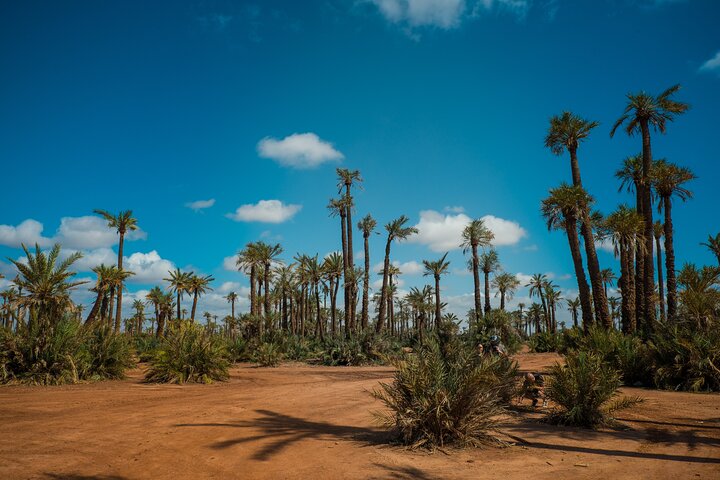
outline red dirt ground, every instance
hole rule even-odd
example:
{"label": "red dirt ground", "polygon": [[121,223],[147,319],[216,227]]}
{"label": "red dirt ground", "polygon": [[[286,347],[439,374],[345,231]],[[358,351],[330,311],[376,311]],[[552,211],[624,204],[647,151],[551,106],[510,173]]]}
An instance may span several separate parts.
{"label": "red dirt ground", "polygon": [[[127,380],[59,387],[0,387],[0,479],[259,479],[512,479],[517,478],[544,479],[631,478],[720,479],[720,395],[679,393],[627,388],[624,393],[642,396],[646,402],[619,415],[628,429],[595,431],[538,424],[539,413],[521,411],[504,425],[502,431],[517,443],[513,447],[427,453],[390,445],[386,433],[376,427],[371,412],[382,406],[368,394],[379,382],[391,379],[392,369],[384,367],[336,368],[291,364],[263,370],[246,364],[233,369],[229,383],[181,386],[142,384],[142,369],[133,370]],[[522,370],[541,370],[558,358],[551,354],[518,354]]]}

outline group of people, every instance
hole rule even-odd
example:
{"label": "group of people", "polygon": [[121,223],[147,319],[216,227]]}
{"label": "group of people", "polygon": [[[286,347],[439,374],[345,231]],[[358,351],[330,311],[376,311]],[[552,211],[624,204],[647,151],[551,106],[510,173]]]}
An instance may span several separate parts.
{"label": "group of people", "polygon": [[[542,407],[546,408],[548,403],[545,394],[545,382],[541,373],[533,373],[529,372],[525,374],[522,389],[522,397],[532,400],[532,406],[536,408],[542,400]],[[507,350],[497,335],[491,335],[487,347],[483,343],[479,343],[477,348],[480,355],[487,355],[503,357],[508,357]]]}

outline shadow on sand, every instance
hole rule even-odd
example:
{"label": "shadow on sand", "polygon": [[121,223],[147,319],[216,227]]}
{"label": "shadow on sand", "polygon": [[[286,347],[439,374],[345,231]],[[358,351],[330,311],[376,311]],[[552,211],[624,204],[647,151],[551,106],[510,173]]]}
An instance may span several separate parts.
{"label": "shadow on sand", "polygon": [[307,420],[266,410],[254,410],[261,416],[257,418],[228,423],[212,423],[178,424],[177,427],[221,427],[246,428],[261,430],[260,434],[226,440],[210,445],[212,449],[223,449],[250,442],[268,440],[273,440],[252,455],[252,459],[262,461],[267,460],[293,444],[308,439],[342,440],[358,442],[367,446],[388,443],[389,437],[387,432],[379,430],[360,427],[336,425],[328,422]]}
{"label": "shadow on sand", "polygon": [[44,474],[48,479],[67,480],[128,480],[127,477],[120,476],[116,475],[87,475],[67,473],[46,473]]}

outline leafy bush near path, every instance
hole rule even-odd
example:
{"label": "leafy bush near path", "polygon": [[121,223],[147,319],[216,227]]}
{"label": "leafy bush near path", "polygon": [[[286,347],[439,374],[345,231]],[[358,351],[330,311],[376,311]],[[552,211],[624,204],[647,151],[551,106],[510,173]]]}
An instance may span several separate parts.
{"label": "leafy bush near path", "polygon": [[259,366],[264,367],[277,367],[281,362],[283,357],[282,353],[277,345],[273,343],[262,343],[257,349],[254,357]]}
{"label": "leafy bush near path", "polygon": [[571,353],[567,356],[565,365],[555,364],[550,371],[551,380],[549,386],[546,390],[546,396],[558,405],[559,409],[552,411],[546,418],[547,422],[591,428],[606,424],[612,421],[610,415],[613,411],[630,406],[641,400],[624,398],[618,402],[611,402],[618,394],[618,390],[621,384],[621,373],[605,362],[602,356],[584,351]]}
{"label": "leafy bush near path", "polygon": [[51,326],[40,326],[33,321],[30,328],[24,327],[17,334],[4,329],[0,330],[0,383],[20,383],[42,385],[58,385],[90,380],[122,378],[126,369],[131,368],[134,364],[131,347],[127,338],[113,333],[110,327],[98,325],[84,326],[74,320],[64,319]]}
{"label": "leafy bush near path", "polygon": [[183,321],[171,328],[150,360],[150,366],[144,379],[149,382],[185,384],[183,383],[209,383],[226,380],[228,376],[229,361],[226,346],[220,337],[210,334],[206,329],[198,324],[187,321]]}
{"label": "leafy bush near path", "polygon": [[394,362],[397,369],[392,383],[381,383],[379,388],[373,392],[374,396],[383,402],[389,411],[377,413],[378,418],[383,425],[394,430],[402,443],[414,448],[419,447],[435,448],[451,444],[462,446],[474,446],[503,443],[493,434],[505,409],[506,393],[514,383],[515,365],[505,359],[504,370],[497,361],[480,358],[474,351],[459,344],[459,348],[445,348],[431,337],[417,352],[406,359]]}

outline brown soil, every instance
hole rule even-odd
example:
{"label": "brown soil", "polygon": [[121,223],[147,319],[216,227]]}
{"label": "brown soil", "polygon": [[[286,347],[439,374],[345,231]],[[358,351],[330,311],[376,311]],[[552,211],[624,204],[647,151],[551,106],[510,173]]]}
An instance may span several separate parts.
{"label": "brown soil", "polygon": [[[259,369],[247,364],[233,369],[229,383],[182,386],[142,384],[142,370],[133,370],[127,380],[51,388],[14,386],[0,389],[0,479],[50,478],[87,479],[259,479],[359,479],[495,479],[674,478],[720,478],[720,396],[625,388],[627,394],[642,396],[646,402],[620,415],[627,428],[596,431],[552,426],[536,422],[540,415],[525,404],[503,427],[503,432],[517,444],[511,447],[428,452],[410,450],[388,444],[388,434],[376,428],[371,412],[381,406],[367,393],[392,375],[390,367],[332,368],[290,364],[273,369]],[[541,370],[558,358],[551,354],[522,354],[517,356],[524,370]]]}

